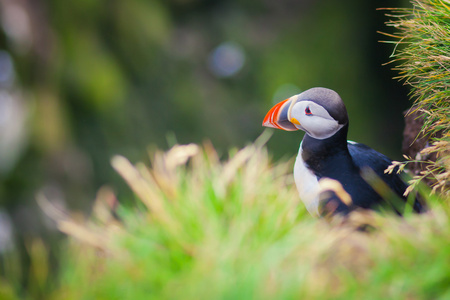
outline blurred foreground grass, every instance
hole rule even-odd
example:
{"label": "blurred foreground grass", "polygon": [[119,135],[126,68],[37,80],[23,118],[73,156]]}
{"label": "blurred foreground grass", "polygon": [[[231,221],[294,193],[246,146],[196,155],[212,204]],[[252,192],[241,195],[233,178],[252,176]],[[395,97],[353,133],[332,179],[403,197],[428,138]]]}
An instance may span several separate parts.
{"label": "blurred foreground grass", "polygon": [[[111,161],[114,167],[134,191],[142,204],[129,209],[117,204],[113,193],[107,188],[100,190],[91,219],[85,220],[70,217],[40,198],[43,208],[58,222],[58,227],[72,239],[65,247],[57,282],[48,285],[47,292],[39,294],[43,299],[295,299],[329,298],[340,299],[450,299],[450,208],[447,201],[430,200],[431,211],[422,215],[413,214],[403,217],[363,212],[353,214],[350,219],[335,218],[330,220],[311,218],[299,201],[291,173],[293,161],[272,164],[263,143],[264,137],[239,151],[231,151],[228,161],[220,162],[211,144],[176,146],[165,153],[159,152],[154,155],[151,168],[142,164],[132,165],[126,158],[118,156]],[[44,287],[47,274],[41,271],[34,274],[37,283]],[[37,261],[43,261],[42,245],[36,244],[34,252]],[[367,232],[355,230],[362,224],[369,224],[372,229]],[[9,288],[0,284],[0,295],[6,295]]]}

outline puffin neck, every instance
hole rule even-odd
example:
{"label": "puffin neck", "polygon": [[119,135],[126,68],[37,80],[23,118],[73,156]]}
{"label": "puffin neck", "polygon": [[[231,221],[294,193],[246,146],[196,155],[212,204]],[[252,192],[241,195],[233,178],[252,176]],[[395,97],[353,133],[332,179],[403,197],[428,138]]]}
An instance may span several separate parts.
{"label": "puffin neck", "polygon": [[348,123],[340,129],[337,133],[330,137],[322,140],[313,138],[306,133],[304,137],[302,143],[302,157],[305,162],[312,167],[314,165],[320,165],[326,160],[331,158],[336,155],[338,155],[343,158],[346,157],[351,158],[348,150],[347,143]]}

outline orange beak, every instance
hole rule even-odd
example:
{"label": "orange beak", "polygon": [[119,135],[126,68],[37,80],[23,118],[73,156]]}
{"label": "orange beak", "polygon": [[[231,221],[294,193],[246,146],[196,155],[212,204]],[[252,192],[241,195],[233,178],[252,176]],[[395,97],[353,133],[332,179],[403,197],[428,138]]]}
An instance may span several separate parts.
{"label": "orange beak", "polygon": [[291,102],[291,97],[277,104],[269,110],[264,119],[262,126],[280,129],[288,131],[294,131],[299,129],[290,121],[288,117],[288,113]]}

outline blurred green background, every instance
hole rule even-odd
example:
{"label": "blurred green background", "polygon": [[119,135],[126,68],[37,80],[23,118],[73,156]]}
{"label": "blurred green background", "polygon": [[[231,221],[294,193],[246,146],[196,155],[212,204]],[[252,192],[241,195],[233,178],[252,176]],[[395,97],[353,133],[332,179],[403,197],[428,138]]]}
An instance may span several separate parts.
{"label": "blurred green background", "polygon": [[[134,161],[147,160],[149,148],[167,148],[175,143],[199,143],[209,139],[224,156],[230,147],[240,147],[252,141],[262,133],[261,120],[273,104],[301,91],[316,86],[329,87],[339,92],[346,103],[350,116],[350,139],[365,143],[393,158],[400,158],[402,124],[402,113],[408,106],[406,88],[391,78],[396,74],[382,64],[388,61],[394,45],[378,43],[384,37],[376,31],[390,32],[383,24],[387,19],[379,7],[403,7],[406,1],[265,0],[261,1],[239,0],[112,0],[108,1],[90,0],[69,1],[53,0],[0,0],[0,252],[21,248],[23,238],[42,236],[49,240],[58,234],[53,222],[49,221],[36,204],[35,195],[41,192],[55,204],[67,209],[88,212],[97,190],[104,184],[112,185],[123,202],[131,198],[129,190],[109,164],[113,154],[122,154]],[[276,131],[267,146],[275,158],[296,156],[302,133]]]}

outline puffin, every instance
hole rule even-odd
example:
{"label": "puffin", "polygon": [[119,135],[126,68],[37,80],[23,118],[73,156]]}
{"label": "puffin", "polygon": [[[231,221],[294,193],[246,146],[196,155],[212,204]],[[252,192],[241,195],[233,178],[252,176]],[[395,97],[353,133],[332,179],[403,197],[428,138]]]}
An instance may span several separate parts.
{"label": "puffin", "polygon": [[[300,130],[305,131],[294,166],[294,179],[300,198],[304,203],[309,213],[314,216],[320,216],[324,205],[321,195],[321,187],[320,182],[324,179],[329,179],[337,181],[351,198],[351,204],[336,197],[332,197],[333,203],[333,214],[339,214],[346,215],[358,208],[366,209],[379,210],[386,207],[399,215],[403,213],[408,202],[405,193],[407,185],[396,172],[384,172],[393,162],[388,157],[363,144],[347,140],[349,125],[349,117],[344,103],[338,93],[333,90],[322,87],[315,87],[282,101],[269,110],[263,121],[263,126],[290,131]],[[424,210],[424,206],[416,194],[411,204],[414,211],[419,213]],[[378,181],[376,185],[383,187],[386,192],[380,192],[365,174],[369,174]],[[387,202],[386,195],[397,200]]]}

